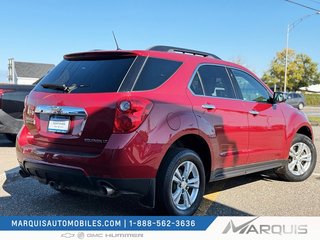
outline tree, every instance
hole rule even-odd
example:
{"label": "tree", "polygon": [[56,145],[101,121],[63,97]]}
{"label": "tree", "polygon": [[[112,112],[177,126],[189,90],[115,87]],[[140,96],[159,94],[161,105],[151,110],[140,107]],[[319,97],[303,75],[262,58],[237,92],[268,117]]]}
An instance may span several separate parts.
{"label": "tree", "polygon": [[[311,58],[307,55],[302,53],[296,54],[294,50],[290,49],[288,50],[287,89],[293,91],[298,90],[300,87],[304,87],[315,84],[320,83],[320,74],[318,71],[317,63],[313,62]],[[285,55],[286,51],[285,49],[282,51],[277,53],[275,58],[272,60],[270,68],[267,72],[264,73],[262,80],[265,81],[271,88],[275,85],[282,90],[284,85],[285,63]]]}

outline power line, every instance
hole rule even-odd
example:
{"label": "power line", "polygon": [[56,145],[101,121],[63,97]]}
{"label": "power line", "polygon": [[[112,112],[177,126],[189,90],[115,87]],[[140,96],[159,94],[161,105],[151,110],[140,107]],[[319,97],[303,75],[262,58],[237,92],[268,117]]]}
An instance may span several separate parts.
{"label": "power line", "polygon": [[319,12],[320,12],[320,10],[307,6],[303,4],[299,3],[289,0],[284,0],[286,1],[300,6],[314,11]]}
{"label": "power line", "polygon": [[314,0],[307,0],[314,3],[320,4],[320,1]]}

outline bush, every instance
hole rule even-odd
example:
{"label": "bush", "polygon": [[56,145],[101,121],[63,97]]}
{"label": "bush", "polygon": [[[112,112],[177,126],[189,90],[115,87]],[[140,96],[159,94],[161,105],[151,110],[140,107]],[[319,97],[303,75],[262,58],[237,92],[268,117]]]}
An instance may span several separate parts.
{"label": "bush", "polygon": [[313,106],[320,106],[320,94],[304,94],[306,101],[306,105]]}
{"label": "bush", "polygon": [[308,118],[311,124],[311,125],[316,126],[320,126],[320,117],[313,116],[309,116]]}

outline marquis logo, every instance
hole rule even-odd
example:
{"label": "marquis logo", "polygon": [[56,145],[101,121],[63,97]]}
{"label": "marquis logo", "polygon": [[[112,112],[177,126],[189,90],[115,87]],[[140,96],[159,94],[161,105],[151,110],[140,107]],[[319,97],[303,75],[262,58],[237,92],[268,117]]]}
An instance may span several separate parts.
{"label": "marquis logo", "polygon": [[231,219],[230,221],[225,228],[222,233],[225,234],[233,233],[234,234],[272,234],[285,235],[292,234],[290,235],[299,234],[307,234],[308,232],[308,227],[307,225],[285,224],[256,224],[252,223],[259,217],[257,217],[253,219],[243,223],[239,225],[236,225]]}

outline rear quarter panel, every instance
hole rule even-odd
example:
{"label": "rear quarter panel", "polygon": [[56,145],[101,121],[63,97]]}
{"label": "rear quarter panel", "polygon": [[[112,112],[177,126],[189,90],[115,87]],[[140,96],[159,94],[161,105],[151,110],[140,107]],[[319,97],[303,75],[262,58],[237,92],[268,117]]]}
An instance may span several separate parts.
{"label": "rear quarter panel", "polygon": [[[137,133],[140,137],[140,143],[131,144],[132,147],[129,151],[129,155],[132,155],[132,159],[137,159],[134,161],[140,161],[152,168],[155,175],[165,154],[173,143],[182,136],[188,134],[198,134],[198,128],[195,117],[192,111],[189,101],[185,95],[185,91],[181,91],[176,88],[176,92],[168,93],[148,91],[143,94],[143,97],[150,99],[153,103],[153,108],[149,115],[137,131]],[[139,92],[132,92],[131,95],[139,95]],[[139,156],[135,156],[133,155],[139,154]]]}

